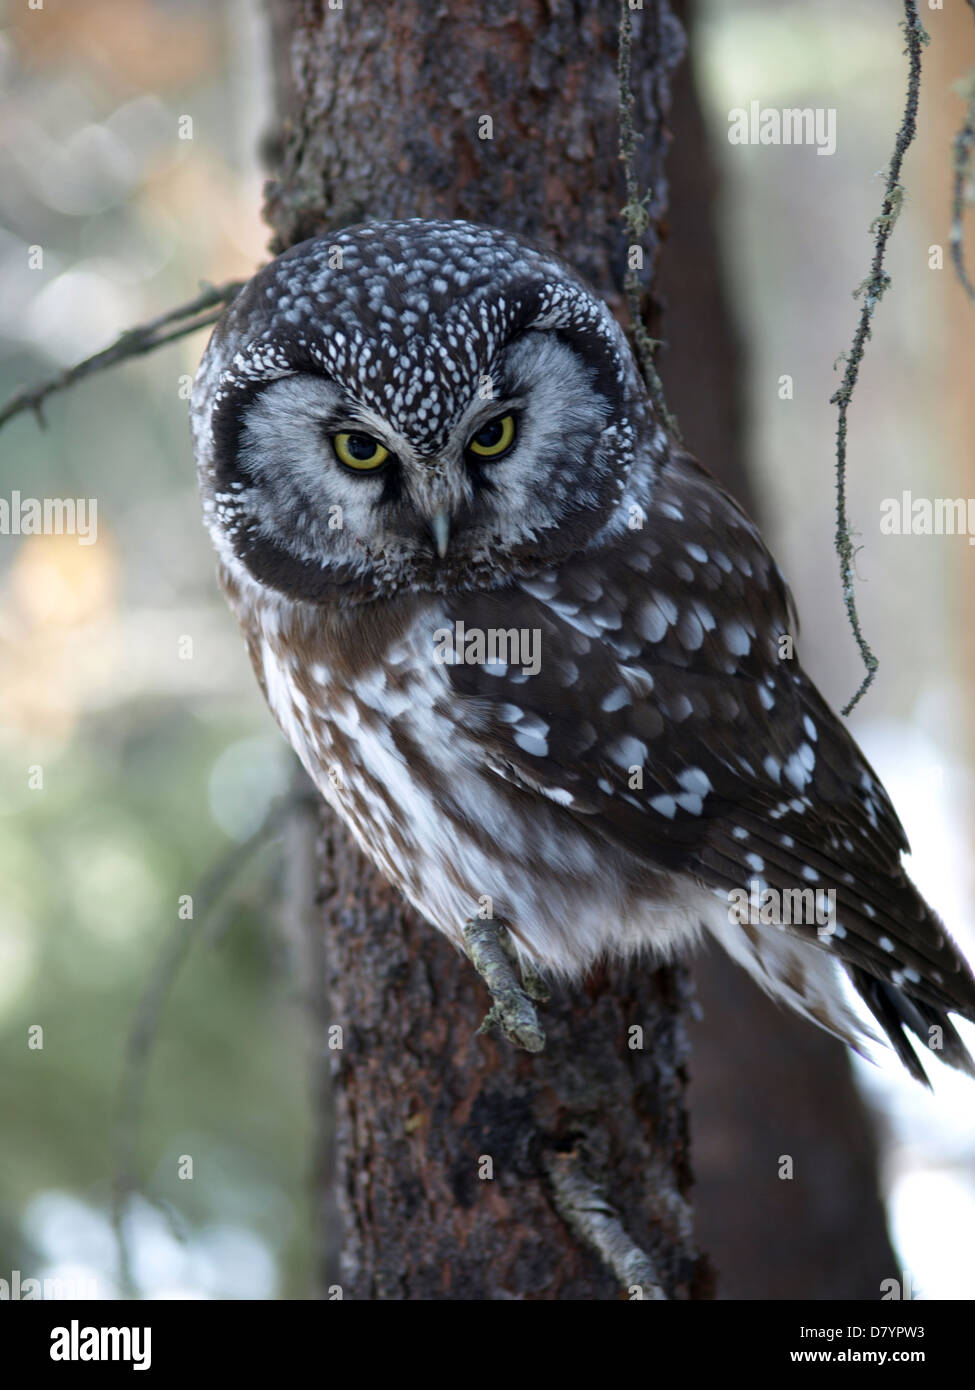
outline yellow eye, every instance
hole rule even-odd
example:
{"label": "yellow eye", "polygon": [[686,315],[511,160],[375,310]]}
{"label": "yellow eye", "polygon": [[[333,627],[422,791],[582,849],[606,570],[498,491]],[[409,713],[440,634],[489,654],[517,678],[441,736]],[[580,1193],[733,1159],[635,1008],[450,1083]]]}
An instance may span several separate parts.
{"label": "yellow eye", "polygon": [[481,427],[470,439],[467,446],[468,451],[478,458],[495,459],[506,453],[512,447],[516,432],[514,415],[508,414],[490,421]]}
{"label": "yellow eye", "polygon": [[367,434],[351,432],[342,432],[332,436],[333,449],[339,461],[348,468],[361,472],[375,472],[389,458],[389,451],[376,440]]}

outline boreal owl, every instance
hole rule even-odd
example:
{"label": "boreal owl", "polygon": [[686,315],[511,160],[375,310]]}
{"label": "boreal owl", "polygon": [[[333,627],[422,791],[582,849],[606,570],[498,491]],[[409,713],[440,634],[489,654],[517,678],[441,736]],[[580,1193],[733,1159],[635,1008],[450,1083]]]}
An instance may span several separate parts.
{"label": "boreal owl", "polygon": [[864,1029],[842,986],[847,976],[911,1072],[925,1076],[905,1029],[952,1065],[973,1067],[948,1012],[975,1019],[975,977],[901,866],[907,839],[885,792],[855,742],[798,664],[792,598],[754,523],[657,419],[623,332],[606,306],[560,259],[507,233],[459,222],[412,220],[360,226],[297,245],[264,267],[237,296],[216,327],[195,380],[191,417],[206,521],[219,555],[219,575],[271,709],[311,777],[377,866],[432,925],[463,946],[465,924],[488,909],[527,966],[575,977],[604,957],[668,958],[707,931],[773,996],[854,1046]]}

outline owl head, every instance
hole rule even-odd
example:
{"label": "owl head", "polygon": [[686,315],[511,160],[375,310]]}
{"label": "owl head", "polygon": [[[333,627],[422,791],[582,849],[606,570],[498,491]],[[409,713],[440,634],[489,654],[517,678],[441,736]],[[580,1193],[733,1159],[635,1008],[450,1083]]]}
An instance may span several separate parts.
{"label": "owl head", "polygon": [[647,400],[625,337],[606,306],[559,260],[506,233],[465,223],[412,220],[359,226],[299,244],[263,268],[239,294],[217,325],[197,373],[192,398],[192,423],[205,517],[225,565],[290,598],[312,603],[359,602],[403,592],[489,588],[537,571],[601,542],[633,495],[645,493],[652,430]]}

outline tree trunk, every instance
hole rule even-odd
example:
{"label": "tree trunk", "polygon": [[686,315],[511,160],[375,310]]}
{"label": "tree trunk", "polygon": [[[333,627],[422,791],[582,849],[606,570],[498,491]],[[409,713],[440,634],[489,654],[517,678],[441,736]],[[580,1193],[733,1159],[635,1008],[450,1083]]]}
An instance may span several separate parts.
{"label": "tree trunk", "polygon": [[[477,975],[437,932],[414,917],[331,819],[322,836],[328,1022],[343,1031],[332,1054],[336,1193],[345,1234],[339,1275],[325,1276],[352,1299],[593,1299],[700,1296],[709,1280],[691,1235],[685,1094],[687,979],[685,970],[605,969],[544,1005],[545,1051],[531,1056],[476,1031],[490,1002]],[[563,253],[618,309],[626,249],[619,214],[625,196],[617,150],[617,8],[595,0],[501,8],[482,0],[431,8],[422,0],[331,9],[321,0],[269,0],[280,127],[267,140],[273,170],[265,207],[277,251],[309,236],[362,220],[415,216],[470,219],[538,238]],[[640,133],[637,176],[653,193],[644,248],[647,282],[651,279],[667,197],[663,168],[670,72],[682,53],[682,33],[663,4],[633,13],[634,123]]]}
{"label": "tree trunk", "polygon": [[[330,819],[322,838],[323,916],[308,960],[321,960],[322,929],[329,1003],[315,999],[320,1023],[342,1025],[342,1049],[331,1052],[335,1147],[318,1174],[325,1284],[355,1298],[613,1298],[621,1280],[574,1232],[568,1175],[600,1192],[651,1263],[662,1291],[675,1298],[707,1294],[710,1276],[690,1237],[685,1083],[687,982],[683,971],[605,971],[544,1009],[547,1049],[533,1058],[475,1033],[489,1001],[472,969],[402,904]],[[280,124],[267,141],[274,174],[266,200],[276,250],[349,222],[398,216],[461,217],[522,232],[557,248],[620,310],[625,241],[617,212],[625,197],[617,160],[616,7],[583,0],[553,15],[540,3],[512,15],[473,0],[426,12],[420,0],[331,11],[322,0],[269,0]],[[879,1278],[894,1269],[877,1196],[873,1139],[840,1047],[764,1001],[731,964],[714,954],[701,966],[706,1019],[695,1027],[696,1124],[702,1136],[703,1229],[718,1255],[724,1293],[741,1297],[875,1297]],[[640,184],[653,189],[644,274],[652,327],[671,341],[663,372],[690,445],[748,503],[738,412],[737,350],[720,287],[704,130],[685,71],[678,77],[671,241],[664,259],[667,317],[649,298],[669,196],[664,163],[671,77],[682,39],[668,12],[649,1],[633,15],[633,84]],[[796,1156],[796,1181],[780,1182],[774,1160],[785,1151]],[[341,1267],[335,1249],[336,1216],[345,1228]],[[631,1025],[642,1027],[643,1050],[629,1047]],[[748,1092],[760,1099],[760,1112],[736,1104]],[[492,139],[477,138],[484,115],[493,122]],[[333,1178],[338,1214],[327,1199]]]}

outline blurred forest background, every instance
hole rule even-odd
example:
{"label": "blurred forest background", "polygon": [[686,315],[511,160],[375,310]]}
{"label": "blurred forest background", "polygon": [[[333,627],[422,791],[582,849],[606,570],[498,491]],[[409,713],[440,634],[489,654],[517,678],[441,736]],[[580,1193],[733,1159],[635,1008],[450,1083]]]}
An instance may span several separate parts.
{"label": "blurred forest background", "polygon": [[[93,1280],[99,1298],[125,1291],[111,1219],[117,1090],[127,1034],[156,956],[180,929],[178,902],[255,832],[290,777],[290,754],[271,722],[214,579],[212,554],[200,522],[187,426],[186,386],[206,339],[201,333],[50,400],[47,431],[23,415],[0,435],[0,494],[98,498],[98,544],[57,536],[0,539],[0,1058],[0,1273]],[[121,330],[192,298],[200,283],[246,277],[265,256],[259,153],[271,102],[258,0],[90,0],[74,5],[47,0],[42,11],[8,5],[0,38],[0,398],[106,345]],[[856,308],[849,294],[866,274],[885,167],[902,108],[905,71],[899,6],[880,0],[762,3],[704,0],[690,39],[722,178],[725,270],[746,349],[751,454],[769,538],[793,585],[804,620],[804,662],[834,703],[843,704],[861,679],[833,559],[833,361],[851,339]],[[923,11],[930,34],[919,137],[905,169],[910,196],[890,248],[893,288],[881,305],[852,415],[850,513],[863,532],[858,601],[881,675],[852,724],[907,824],[918,881],[972,955],[972,552],[961,537],[880,536],[880,501],[907,488],[927,497],[975,494],[975,421],[970,362],[975,315],[948,270],[929,270],[928,246],[948,243],[949,142],[964,107],[950,87],[975,63],[970,11],[948,0],[949,13]],[[143,1297],[306,1297],[313,1285],[309,1194],[313,1100],[299,974],[280,924],[281,847],[274,840],[243,860],[217,912],[207,917],[165,1009],[147,1086],[138,1160],[143,1189],[125,1218],[133,1289]],[[885,1184],[896,1247],[927,1297],[975,1297],[975,1090],[940,1068],[930,1097],[886,1062],[857,1068],[885,1132]],[[765,106],[836,107],[837,152],[727,144],[727,112],[756,98]],[[780,375],[796,381],[794,400],[778,399]],[[43,268],[29,270],[27,247],[43,247]],[[26,1045],[33,1025],[43,1026],[43,1050]],[[192,1181],[179,1176],[182,1155],[194,1158]],[[28,770],[39,766],[44,787],[31,789]]]}

